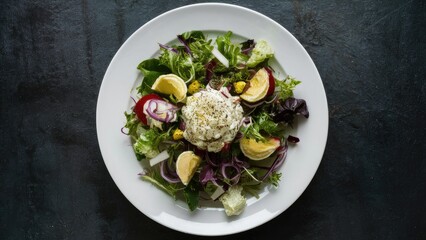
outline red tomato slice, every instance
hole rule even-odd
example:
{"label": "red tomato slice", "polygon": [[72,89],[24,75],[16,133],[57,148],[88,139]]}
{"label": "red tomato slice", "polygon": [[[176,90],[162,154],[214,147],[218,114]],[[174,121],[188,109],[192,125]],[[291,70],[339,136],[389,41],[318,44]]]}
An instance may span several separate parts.
{"label": "red tomato slice", "polygon": [[145,104],[148,100],[155,99],[162,99],[161,97],[155,94],[151,93],[144,96],[138,101],[133,109],[133,111],[137,116],[142,123],[146,125],[147,125],[147,121],[146,116],[143,112],[143,109]]}
{"label": "red tomato slice", "polygon": [[265,70],[268,72],[269,78],[269,86],[267,94],[267,96],[269,96],[273,94],[275,90],[275,81],[274,77],[270,68],[266,67],[265,66]]}

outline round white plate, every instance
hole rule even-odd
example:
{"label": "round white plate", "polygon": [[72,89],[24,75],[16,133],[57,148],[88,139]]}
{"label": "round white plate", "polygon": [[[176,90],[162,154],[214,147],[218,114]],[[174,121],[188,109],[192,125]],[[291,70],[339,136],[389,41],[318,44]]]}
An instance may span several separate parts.
{"label": "round white plate", "polygon": [[[155,221],[170,228],[187,233],[201,235],[223,235],[235,233],[253,228],[274,218],[288,208],[304,191],[313,177],[320,163],[325,148],[328,129],[328,111],[325,91],[318,72],[311,58],[299,42],[284,28],[276,22],[265,16],[252,10],[234,5],[215,3],[205,3],[186,6],[169,11],[151,20],[131,35],[114,56],[105,74],[100,90],[97,106],[97,131],[100,148],[108,170],[118,187],[131,203],[144,214]],[[288,156],[281,170],[283,174],[279,189],[265,188],[259,199],[249,198],[244,212],[236,217],[227,217],[222,208],[202,207],[194,212],[190,212],[182,201],[176,201],[149,183],[141,180],[138,175],[143,169],[135,157],[129,137],[119,132],[125,123],[124,111],[128,111],[132,104],[130,97],[131,92],[142,77],[136,67],[143,60],[150,58],[158,52],[158,43],[168,43],[174,40],[177,34],[192,30],[203,30],[210,36],[230,30],[238,36],[257,40],[264,39],[268,41],[275,51],[275,65],[279,64],[283,77],[284,71],[302,81],[295,91],[295,97],[306,99],[310,113],[309,119],[301,119],[294,134],[302,140],[296,145],[289,148]]]}

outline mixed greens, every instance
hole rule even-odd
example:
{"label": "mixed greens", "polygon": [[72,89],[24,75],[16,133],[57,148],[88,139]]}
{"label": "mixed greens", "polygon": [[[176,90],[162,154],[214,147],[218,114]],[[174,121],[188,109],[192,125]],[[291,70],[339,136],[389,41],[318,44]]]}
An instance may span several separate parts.
{"label": "mixed greens", "polygon": [[[180,44],[170,46],[159,44],[160,52],[158,57],[142,61],[137,67],[143,73],[143,81],[137,89],[138,97],[132,110],[125,113],[126,123],[122,131],[132,138],[133,148],[138,160],[147,162],[150,166],[140,174],[143,180],[150,182],[174,198],[184,198],[191,212],[197,208],[201,198],[221,202],[227,215],[239,215],[246,205],[246,196],[251,195],[257,197],[267,183],[277,188],[282,175],[279,171],[286,157],[289,143],[294,144],[300,140],[288,133],[298,115],[309,118],[306,102],[293,96],[293,90],[301,82],[290,76],[280,80],[275,77],[273,68],[269,65],[269,61],[274,55],[272,47],[264,40],[249,39],[243,42],[234,42],[232,32],[228,32],[215,38],[209,38],[201,31],[184,32],[176,37]],[[235,131],[231,141],[217,143],[222,147],[213,150],[194,143],[188,125],[191,115],[185,115],[182,110],[189,111],[189,103],[203,97],[207,92],[218,99],[230,102],[226,104],[242,112],[232,117],[231,121],[238,121],[237,125],[227,126],[226,132]],[[200,126],[196,129],[214,129],[219,126]],[[222,135],[213,131],[214,141],[218,141]],[[201,123],[211,116],[199,116]],[[198,109],[190,109],[196,118]],[[225,114],[227,119],[231,117]]]}

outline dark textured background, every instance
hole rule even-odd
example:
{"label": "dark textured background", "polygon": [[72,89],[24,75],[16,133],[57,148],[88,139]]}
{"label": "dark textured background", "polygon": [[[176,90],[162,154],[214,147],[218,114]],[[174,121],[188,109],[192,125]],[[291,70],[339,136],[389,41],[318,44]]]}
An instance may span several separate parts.
{"label": "dark textured background", "polygon": [[[329,103],[330,123],[328,143],[322,163],[312,182],[298,201],[277,218],[257,228],[223,239],[261,239],[276,234],[287,239],[426,239],[426,132],[425,128],[426,92],[425,86],[426,10],[425,1],[324,1],[240,1],[229,2],[251,8],[267,15],[287,28],[304,45],[316,64],[324,83]],[[98,147],[95,125],[95,113],[97,96],[102,79],[110,60],[121,45],[135,30],[152,18],[166,11],[195,1],[69,1],[3,1],[0,5],[1,152],[0,159],[0,239],[195,239],[199,238],[170,230],[152,221],[132,206],[120,192],[107,172]]]}

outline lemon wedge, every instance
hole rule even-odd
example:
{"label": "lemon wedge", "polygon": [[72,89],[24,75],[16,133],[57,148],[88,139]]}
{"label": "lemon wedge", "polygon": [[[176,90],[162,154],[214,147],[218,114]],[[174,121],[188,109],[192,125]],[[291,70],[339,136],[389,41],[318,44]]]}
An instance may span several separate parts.
{"label": "lemon wedge", "polygon": [[280,145],[280,140],[276,138],[269,138],[264,142],[249,138],[242,138],[240,141],[240,148],[244,155],[249,158],[253,160],[261,160],[266,158],[270,156]]}
{"label": "lemon wedge", "polygon": [[194,175],[197,169],[201,162],[201,158],[199,156],[195,155],[193,151],[185,151],[180,154],[177,159],[176,164],[176,172],[178,176],[184,185],[187,185],[190,181]]}
{"label": "lemon wedge", "polygon": [[246,92],[245,92],[239,96],[239,97],[248,102],[256,102],[261,100],[267,95],[270,84],[269,83],[269,75],[265,68],[263,68],[256,72],[256,73],[249,82],[249,87]]}
{"label": "lemon wedge", "polygon": [[183,79],[178,76],[174,74],[165,74],[167,75],[162,75],[158,77],[152,86],[152,90],[165,94],[174,96],[178,102],[182,102],[186,98],[187,90],[188,92],[187,87]]}

